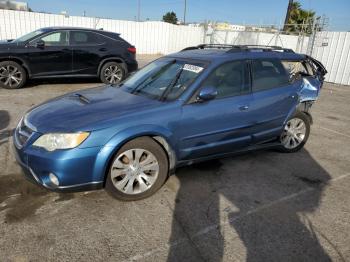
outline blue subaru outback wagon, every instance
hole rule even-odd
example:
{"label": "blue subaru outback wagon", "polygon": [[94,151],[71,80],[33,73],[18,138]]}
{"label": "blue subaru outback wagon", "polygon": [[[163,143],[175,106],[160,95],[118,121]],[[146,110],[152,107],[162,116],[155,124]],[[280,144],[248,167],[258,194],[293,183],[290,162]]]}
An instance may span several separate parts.
{"label": "blue subaru outback wagon", "polygon": [[291,50],[278,47],[210,45],[202,45],[187,48],[177,53],[155,60],[118,85],[109,85],[66,94],[34,107],[21,119],[14,133],[14,142],[16,158],[28,179],[53,191],[77,191],[104,188],[116,198],[124,200],[136,200],[150,196],[160,188],[177,167],[209,159],[225,157],[236,153],[258,149],[275,147],[284,152],[295,152],[301,149],[307,141],[312,121],[310,107],[317,98],[327,72],[320,62],[306,55],[296,54]]}

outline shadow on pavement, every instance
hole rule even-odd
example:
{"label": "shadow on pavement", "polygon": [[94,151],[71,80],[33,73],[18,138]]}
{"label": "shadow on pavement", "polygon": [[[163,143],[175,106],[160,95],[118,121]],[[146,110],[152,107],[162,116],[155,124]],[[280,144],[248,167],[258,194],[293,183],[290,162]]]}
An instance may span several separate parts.
{"label": "shadow on pavement", "polygon": [[75,84],[94,83],[98,83],[99,85],[103,85],[103,83],[96,77],[95,79],[94,77],[88,78],[82,78],[78,77],[80,78],[64,78],[44,79],[32,79],[28,81],[28,83],[22,88],[30,88],[34,87],[38,85],[51,84]]}
{"label": "shadow on pavement", "polygon": [[[168,261],[222,261],[225,251],[232,252],[229,260],[264,261],[332,261],[320,243],[319,237],[323,234],[311,222],[307,216],[318,208],[325,187],[330,176],[312,157],[305,149],[297,153],[291,154],[283,154],[269,151],[252,153],[237,157],[223,160],[206,162],[177,170],[177,176],[180,181],[180,186],[177,195],[174,213]],[[171,244],[186,237],[186,243],[178,245]],[[232,241],[234,236],[239,236],[239,241]],[[232,239],[226,243],[225,238]]]}
{"label": "shadow on pavement", "polygon": [[10,121],[10,116],[7,110],[0,110],[0,147],[8,141],[8,136],[9,138],[12,134],[12,130],[7,130],[8,125],[9,127]]}

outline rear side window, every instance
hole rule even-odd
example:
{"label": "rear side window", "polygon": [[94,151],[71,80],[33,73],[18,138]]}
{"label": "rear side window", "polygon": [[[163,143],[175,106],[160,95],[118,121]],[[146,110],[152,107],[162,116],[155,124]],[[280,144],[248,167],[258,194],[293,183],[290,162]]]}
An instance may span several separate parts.
{"label": "rear side window", "polygon": [[289,84],[289,77],[287,72],[281,62],[277,59],[261,59],[257,60],[252,60],[252,72],[253,80],[252,87],[255,92],[274,88],[282,86]]}
{"label": "rear side window", "polygon": [[74,45],[86,45],[101,44],[106,41],[104,41],[103,37],[98,34],[92,32],[78,31],[71,31],[70,36],[70,43]]}
{"label": "rear side window", "polygon": [[289,75],[294,75],[298,73],[308,74],[308,72],[305,67],[301,61],[282,61],[282,63],[284,67]]}
{"label": "rear side window", "polygon": [[226,63],[222,65],[215,69],[203,83],[202,86],[212,86],[217,88],[218,93],[217,98],[223,98],[233,96],[241,95],[241,94],[249,92],[249,76],[247,70],[247,66],[246,61],[234,61],[232,62]]}

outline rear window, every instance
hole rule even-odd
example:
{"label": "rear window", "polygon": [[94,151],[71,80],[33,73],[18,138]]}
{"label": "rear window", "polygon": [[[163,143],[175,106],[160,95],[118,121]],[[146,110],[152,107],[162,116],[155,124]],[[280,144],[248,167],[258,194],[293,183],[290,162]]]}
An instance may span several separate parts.
{"label": "rear window", "polygon": [[257,60],[252,60],[252,64],[253,84],[252,82],[253,91],[258,92],[256,91],[261,91],[278,87],[281,87],[289,84],[289,77],[287,72],[285,68],[282,64],[280,60],[276,59],[261,59]]}

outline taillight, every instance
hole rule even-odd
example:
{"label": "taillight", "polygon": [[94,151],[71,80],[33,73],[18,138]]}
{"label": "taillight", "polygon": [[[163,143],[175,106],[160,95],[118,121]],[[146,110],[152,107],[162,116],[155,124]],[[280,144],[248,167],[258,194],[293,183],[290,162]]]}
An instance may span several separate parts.
{"label": "taillight", "polygon": [[128,50],[128,51],[133,54],[136,54],[136,48],[134,47],[130,47],[126,49]]}

